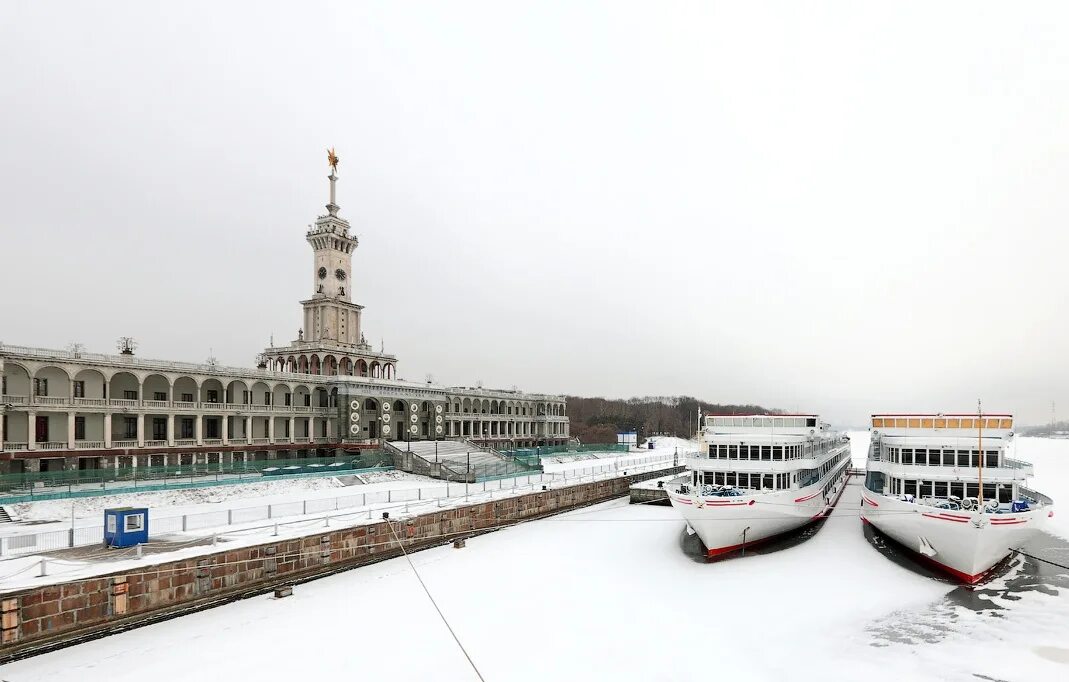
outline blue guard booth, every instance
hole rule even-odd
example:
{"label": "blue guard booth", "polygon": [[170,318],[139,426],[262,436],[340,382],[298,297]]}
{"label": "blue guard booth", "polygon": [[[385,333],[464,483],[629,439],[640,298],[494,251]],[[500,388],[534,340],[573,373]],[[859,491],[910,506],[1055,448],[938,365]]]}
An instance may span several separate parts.
{"label": "blue guard booth", "polygon": [[148,542],[148,508],[125,507],[123,508],[113,508],[105,510],[105,521],[104,542],[107,547],[131,547]]}

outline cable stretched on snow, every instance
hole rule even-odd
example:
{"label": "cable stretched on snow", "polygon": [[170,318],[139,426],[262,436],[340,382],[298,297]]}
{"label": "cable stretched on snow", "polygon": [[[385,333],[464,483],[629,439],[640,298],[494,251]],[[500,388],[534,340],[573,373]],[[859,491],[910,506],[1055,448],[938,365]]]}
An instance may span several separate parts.
{"label": "cable stretched on snow", "polygon": [[387,519],[387,524],[394,538],[435,609],[471,666],[480,681],[485,682],[484,678],[475,663],[470,656],[461,642],[424,582],[398,536],[392,522]]}
{"label": "cable stretched on snow", "polygon": [[1038,561],[1064,569],[1069,570],[1069,565],[1062,564],[1054,561],[1033,555],[1024,551],[1019,548],[1010,548],[1012,552],[1013,550],[1020,554]]}

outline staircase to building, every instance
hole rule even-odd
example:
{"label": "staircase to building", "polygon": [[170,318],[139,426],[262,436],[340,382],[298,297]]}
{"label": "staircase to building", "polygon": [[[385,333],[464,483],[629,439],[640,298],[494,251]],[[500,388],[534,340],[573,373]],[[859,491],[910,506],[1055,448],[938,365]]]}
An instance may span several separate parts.
{"label": "staircase to building", "polygon": [[494,450],[479,446],[469,441],[453,440],[449,441],[418,441],[414,442],[396,441],[386,443],[385,448],[393,457],[396,468],[408,472],[451,481],[476,481],[540,471],[540,467],[504,455]]}

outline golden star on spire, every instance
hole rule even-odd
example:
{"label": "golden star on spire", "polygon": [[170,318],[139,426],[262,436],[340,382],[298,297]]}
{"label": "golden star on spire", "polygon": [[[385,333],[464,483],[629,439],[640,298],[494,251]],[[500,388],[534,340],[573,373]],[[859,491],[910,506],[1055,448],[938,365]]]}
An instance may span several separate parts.
{"label": "golden star on spire", "polygon": [[339,159],[335,152],[333,147],[327,150],[328,154],[328,165],[332,168],[332,172],[336,173],[338,162],[339,164]]}

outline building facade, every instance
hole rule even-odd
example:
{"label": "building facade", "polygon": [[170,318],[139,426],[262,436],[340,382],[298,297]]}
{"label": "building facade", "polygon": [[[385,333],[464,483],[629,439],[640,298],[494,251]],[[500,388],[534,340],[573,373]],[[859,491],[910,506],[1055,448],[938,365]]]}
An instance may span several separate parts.
{"label": "building facade", "polygon": [[398,380],[396,356],[374,349],[364,340],[360,306],[351,300],[352,257],[359,243],[335,202],[336,173],[331,171],[328,210],[309,228],[306,238],[313,251],[312,296],[302,301],[303,325],[290,345],[264,349],[256,368],[223,367],[212,361],[202,364],[142,359],[129,350],[115,355],[0,345],[0,472],[139,466],[167,466],[308,455],[326,456],[378,445],[383,440],[467,439],[486,446],[504,448],[563,444],[570,438],[564,396],[446,386]]}

